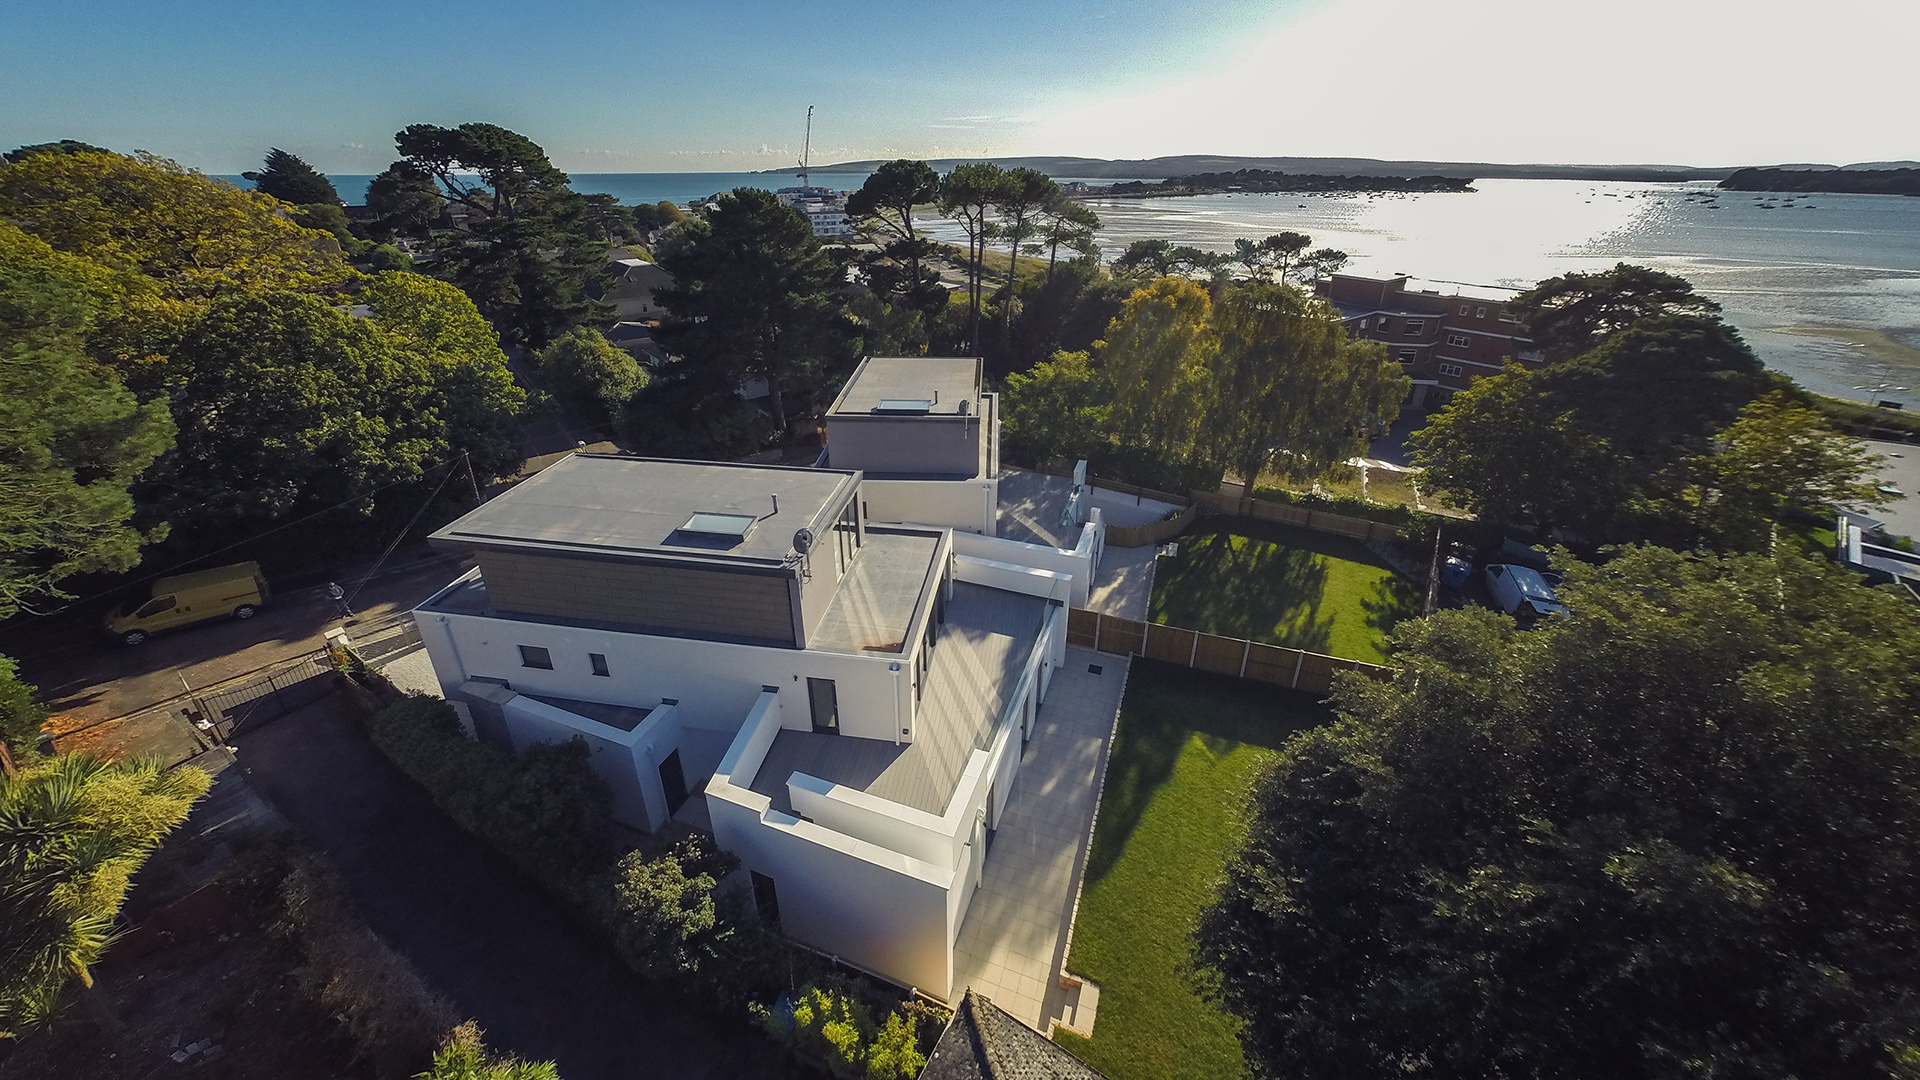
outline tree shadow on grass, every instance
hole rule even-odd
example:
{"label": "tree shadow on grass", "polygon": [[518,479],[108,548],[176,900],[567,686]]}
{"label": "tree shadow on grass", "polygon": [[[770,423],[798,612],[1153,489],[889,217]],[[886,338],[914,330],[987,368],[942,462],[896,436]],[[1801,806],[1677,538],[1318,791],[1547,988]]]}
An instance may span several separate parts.
{"label": "tree shadow on grass", "polygon": [[1366,614],[1366,624],[1386,638],[1403,620],[1420,617],[1423,613],[1425,601],[1425,587],[1396,573],[1383,578],[1376,584],[1370,596],[1363,598],[1361,605]]}
{"label": "tree shadow on grass", "polygon": [[1314,695],[1135,657],[1132,662],[1121,719],[1111,748],[1085,880],[1089,886],[1105,877],[1119,861],[1146,808],[1167,781],[1189,739],[1198,736],[1209,751],[1221,756],[1242,745],[1278,750],[1294,735],[1330,721],[1333,711]]}
{"label": "tree shadow on grass", "polygon": [[1150,612],[1154,621],[1219,634],[1314,651],[1326,651],[1334,616],[1321,610],[1328,575],[1322,552],[1244,534],[1237,527],[1193,531],[1181,537],[1179,556],[1162,561],[1157,568]]}

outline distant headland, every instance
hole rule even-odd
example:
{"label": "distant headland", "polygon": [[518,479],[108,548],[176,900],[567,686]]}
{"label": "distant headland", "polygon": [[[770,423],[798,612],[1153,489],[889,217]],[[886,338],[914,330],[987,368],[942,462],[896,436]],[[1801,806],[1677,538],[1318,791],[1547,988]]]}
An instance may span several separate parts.
{"label": "distant headland", "polygon": [[[1253,170],[1287,173],[1296,180],[1299,176],[1433,178],[1461,180],[1486,179],[1554,179],[1659,182],[1727,179],[1737,167],[1702,167],[1662,164],[1588,165],[1417,161],[1335,157],[1251,157],[1208,155],[1181,155],[1139,159],[1109,159],[1063,156],[1037,156],[935,159],[927,162],[941,172],[968,161],[989,160],[1005,168],[1030,167],[1052,176],[1085,179],[1160,180]],[[811,166],[812,174],[870,173],[886,162],[878,159]],[[765,172],[790,175],[797,170],[789,167]]]}
{"label": "distant headland", "polygon": [[1333,175],[1310,173],[1288,173],[1276,170],[1244,169],[1231,172],[1213,172],[1168,178],[1155,183],[1128,181],[1091,189],[1088,194],[1104,197],[1135,198],[1226,193],[1299,193],[1312,192],[1345,193],[1363,192],[1462,193],[1474,191],[1473,179],[1437,176]]}
{"label": "distant headland", "polygon": [[1884,163],[1896,167],[1872,167],[1852,166],[1841,168],[1810,166],[1783,166],[1767,168],[1746,168],[1738,170],[1717,185],[1723,190],[1762,192],[1800,192],[1850,194],[1884,194],[1920,196],[1920,163]]}

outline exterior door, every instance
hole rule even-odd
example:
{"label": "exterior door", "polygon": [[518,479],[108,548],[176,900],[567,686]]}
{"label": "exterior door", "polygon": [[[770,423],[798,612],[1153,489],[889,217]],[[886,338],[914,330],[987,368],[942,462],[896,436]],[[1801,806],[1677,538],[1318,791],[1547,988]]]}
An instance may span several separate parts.
{"label": "exterior door", "polygon": [[813,730],[817,733],[839,734],[836,687],[833,680],[808,677],[807,683]]}
{"label": "exterior door", "polygon": [[780,921],[779,907],[774,879],[755,871],[751,871],[751,881],[757,913],[762,920],[778,928]]}
{"label": "exterior door", "polygon": [[658,767],[660,776],[666,799],[669,817],[675,814],[687,800],[689,796],[679,752],[676,748]]}

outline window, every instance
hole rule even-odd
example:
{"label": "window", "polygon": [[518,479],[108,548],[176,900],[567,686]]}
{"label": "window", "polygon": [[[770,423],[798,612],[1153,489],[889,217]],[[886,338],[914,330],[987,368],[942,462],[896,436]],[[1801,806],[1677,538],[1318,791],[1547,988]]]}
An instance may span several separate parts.
{"label": "window", "polygon": [[610,677],[610,671],[606,656],[598,653],[588,653],[593,676]]}
{"label": "window", "polygon": [[1447,344],[1451,347],[1460,348],[1464,348],[1468,347],[1470,343],[1469,339],[1465,334],[1449,334],[1447,338]]}
{"label": "window", "polygon": [[1416,335],[1424,332],[1424,320],[1420,319],[1407,319],[1405,333],[1409,335]]}
{"label": "window", "polygon": [[519,645],[519,650],[523,667],[548,670],[552,670],[553,666],[549,650],[542,647]]}
{"label": "window", "polygon": [[157,597],[142,606],[133,615],[138,618],[146,618],[172,609],[176,604],[176,598],[173,596]]}
{"label": "window", "polygon": [[1486,307],[1477,307],[1475,311],[1475,319],[1485,319],[1486,315]]}
{"label": "window", "polygon": [[1437,366],[1441,376],[1457,377],[1462,374],[1462,366],[1455,364],[1442,363]]}
{"label": "window", "polygon": [[1502,308],[1497,313],[1498,321],[1505,323],[1517,323],[1520,321],[1518,316],[1506,309]]}
{"label": "window", "polygon": [[1410,364],[1416,362],[1418,355],[1418,351],[1414,349],[1401,349],[1398,353],[1399,362],[1403,364]]}
{"label": "window", "polygon": [[1460,306],[1459,313],[1463,318],[1469,314],[1469,305],[1463,305]]}

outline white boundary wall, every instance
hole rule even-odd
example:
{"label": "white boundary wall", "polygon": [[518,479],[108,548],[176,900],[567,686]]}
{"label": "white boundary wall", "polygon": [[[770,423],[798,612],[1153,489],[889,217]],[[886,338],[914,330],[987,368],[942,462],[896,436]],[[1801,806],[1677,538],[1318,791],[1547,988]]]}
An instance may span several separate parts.
{"label": "white boundary wall", "polygon": [[862,478],[859,495],[868,519],[875,523],[901,523],[953,528],[957,536],[976,534],[995,535],[997,528],[998,478],[954,480],[895,480]]}

